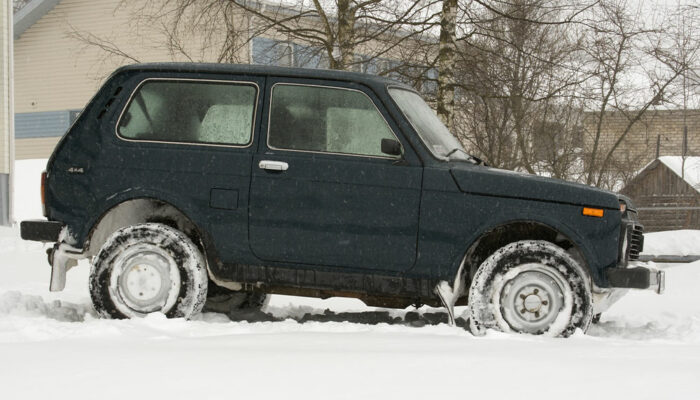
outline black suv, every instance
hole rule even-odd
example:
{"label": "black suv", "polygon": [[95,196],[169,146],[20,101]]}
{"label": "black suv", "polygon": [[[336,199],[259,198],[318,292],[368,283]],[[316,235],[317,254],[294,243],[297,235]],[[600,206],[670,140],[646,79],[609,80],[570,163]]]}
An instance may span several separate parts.
{"label": "black suv", "polygon": [[628,264],[642,249],[642,227],[629,200],[616,194],[573,183],[491,168],[466,152],[415,90],[395,81],[359,73],[237,65],[181,64],[142,64],[120,68],[107,81],[59,143],[41,180],[46,220],[21,222],[23,239],[57,243],[49,253],[52,292],[64,289],[66,272],[80,258],[91,258],[90,292],[96,310],[104,317],[121,318],[161,312],[170,317],[190,317],[207,304],[225,300],[228,307],[261,306],[269,293],[319,297],[350,296],[375,306],[446,305],[451,317],[454,304],[469,304],[471,329],[478,333],[487,328],[535,334],[569,335],[577,328],[586,329],[594,316],[607,308],[621,288],[663,289],[664,273]]}

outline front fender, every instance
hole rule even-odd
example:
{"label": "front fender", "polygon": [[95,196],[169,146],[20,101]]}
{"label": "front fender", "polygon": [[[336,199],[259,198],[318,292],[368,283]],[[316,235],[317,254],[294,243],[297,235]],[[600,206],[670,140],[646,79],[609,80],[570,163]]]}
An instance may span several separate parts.
{"label": "front fender", "polygon": [[594,282],[598,285],[603,285],[605,281],[604,272],[605,268],[615,264],[617,259],[620,220],[618,212],[607,212],[606,218],[600,219],[583,216],[579,206],[557,204],[554,208],[546,203],[528,204],[527,208],[522,207],[522,200],[519,207],[507,208],[482,221],[467,237],[459,254],[452,262],[452,276],[456,274],[463,259],[470,249],[484,236],[496,228],[524,222],[538,224],[548,228],[562,235],[571,242],[579,249]]}

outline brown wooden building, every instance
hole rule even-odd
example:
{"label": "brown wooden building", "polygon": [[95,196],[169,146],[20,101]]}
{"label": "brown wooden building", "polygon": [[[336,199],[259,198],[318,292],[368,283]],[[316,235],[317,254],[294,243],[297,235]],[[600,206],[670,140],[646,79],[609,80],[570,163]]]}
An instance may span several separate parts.
{"label": "brown wooden building", "polygon": [[700,229],[700,157],[690,157],[670,156],[663,156],[654,160],[641,170],[633,180],[619,192],[630,197],[639,210],[639,217],[647,232],[682,229]]}

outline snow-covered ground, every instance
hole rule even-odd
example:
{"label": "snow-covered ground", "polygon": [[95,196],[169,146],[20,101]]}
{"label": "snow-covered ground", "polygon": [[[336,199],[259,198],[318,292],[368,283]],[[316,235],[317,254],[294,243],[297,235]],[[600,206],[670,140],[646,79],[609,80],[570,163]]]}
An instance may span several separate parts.
{"label": "snow-covered ground", "polygon": [[643,254],[648,255],[673,255],[677,256],[700,255],[700,230],[680,230],[669,232],[656,232],[645,234],[644,250]]}
{"label": "snow-covered ground", "polygon": [[[681,265],[657,265],[667,271],[667,292],[663,295],[633,290],[584,335],[579,333],[568,339],[503,335],[495,332],[476,338],[463,329],[440,324],[422,323],[391,322],[416,319],[416,310],[392,310],[383,315],[353,299],[323,300],[274,296],[267,311],[281,322],[232,322],[222,314],[206,313],[193,321],[167,320],[160,314],[137,320],[116,321],[95,319],[87,290],[88,265],[84,262],[69,272],[65,292],[48,293],[49,270],[42,244],[19,240],[18,228],[0,228],[0,398],[105,399],[219,399],[240,397],[257,399],[324,398],[426,399],[447,396],[520,399],[659,398],[687,399],[700,397],[700,262]],[[38,174],[44,166],[41,162],[19,162],[17,180],[18,219],[38,217]],[[646,245],[668,254],[664,246],[677,245],[692,233],[685,232],[647,235]],[[319,316],[326,310],[346,313],[347,322],[318,322],[335,318]],[[692,241],[675,252],[695,253]],[[302,315],[316,315],[313,322],[296,322]],[[435,313],[441,310],[423,308],[418,313]],[[358,323],[370,319],[379,319],[379,324]]]}

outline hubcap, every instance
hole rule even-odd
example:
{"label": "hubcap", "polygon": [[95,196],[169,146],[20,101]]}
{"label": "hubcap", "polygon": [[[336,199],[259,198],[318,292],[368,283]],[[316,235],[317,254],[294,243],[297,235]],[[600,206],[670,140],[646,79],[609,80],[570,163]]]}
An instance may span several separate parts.
{"label": "hubcap", "polygon": [[152,265],[144,263],[132,265],[123,276],[122,281],[125,282],[124,292],[130,296],[134,300],[144,302],[149,302],[156,298],[161,294],[161,290],[163,286],[163,282],[170,279],[166,276],[162,276],[161,271],[156,267]]}
{"label": "hubcap", "polygon": [[126,250],[115,262],[112,274],[112,286],[128,308],[137,314],[145,314],[157,311],[167,312],[176,300],[180,285],[179,273],[175,262],[164,250],[152,245],[138,245]]}
{"label": "hubcap", "polygon": [[500,296],[501,312],[505,321],[513,330],[526,333],[541,333],[547,331],[565,306],[564,293],[568,285],[564,277],[553,268],[540,264],[527,264],[515,268],[512,274],[507,274]]}

